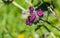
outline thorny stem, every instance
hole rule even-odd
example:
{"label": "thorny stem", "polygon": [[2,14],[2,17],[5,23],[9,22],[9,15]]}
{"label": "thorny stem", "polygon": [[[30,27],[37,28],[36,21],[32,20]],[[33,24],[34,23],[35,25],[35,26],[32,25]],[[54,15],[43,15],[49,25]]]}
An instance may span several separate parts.
{"label": "thorny stem", "polygon": [[[24,11],[27,10],[25,9],[14,1],[13,0],[12,4]],[[1,0],[0,0],[1,3],[3,1]]]}
{"label": "thorny stem", "polygon": [[14,1],[11,3],[16,6],[22,10],[25,11],[27,9],[25,9]]}

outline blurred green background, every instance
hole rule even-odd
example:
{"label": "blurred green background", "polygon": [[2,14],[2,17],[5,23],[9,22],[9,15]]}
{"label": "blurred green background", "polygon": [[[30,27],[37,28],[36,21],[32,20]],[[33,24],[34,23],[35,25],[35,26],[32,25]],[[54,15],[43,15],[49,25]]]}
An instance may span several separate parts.
{"label": "blurred green background", "polygon": [[[36,31],[38,32],[35,32],[35,28],[38,26],[35,25],[31,26],[27,26],[25,23],[25,19],[20,18],[23,16],[21,16],[22,12],[22,10],[12,4],[8,5],[9,6],[6,5],[2,2],[0,2],[0,38],[18,38],[18,35],[23,34],[21,33],[25,34],[25,36],[24,34],[25,38],[29,38],[30,35],[32,37],[30,38],[34,38],[34,34],[37,33],[39,34],[39,38],[43,38],[41,36],[47,32],[49,32],[43,27],[42,27],[38,30]],[[60,28],[60,23],[58,21],[54,16],[50,15],[48,19],[49,21],[50,22],[55,26]],[[44,23],[47,28],[48,26],[48,29],[52,31],[56,37],[56,38],[60,38],[60,31],[59,31],[54,28],[50,26],[48,25],[50,24]],[[60,0],[53,0],[53,3],[56,8],[55,7],[56,12],[60,18]],[[15,0],[17,3],[26,9],[28,9],[28,8],[30,5],[29,4],[24,1],[26,0]],[[32,2],[33,5],[37,4],[38,1],[37,0],[33,0],[33,4]],[[52,36],[50,35],[46,38],[52,38]],[[43,0],[47,2],[48,1],[50,0]]]}

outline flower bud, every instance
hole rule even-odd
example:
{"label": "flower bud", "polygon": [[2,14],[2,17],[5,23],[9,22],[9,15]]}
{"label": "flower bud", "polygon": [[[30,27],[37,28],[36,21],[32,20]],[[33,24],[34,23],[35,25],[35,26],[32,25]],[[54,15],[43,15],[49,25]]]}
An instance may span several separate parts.
{"label": "flower bud", "polygon": [[30,19],[31,21],[32,19],[32,21],[36,19],[36,14],[31,14]]}
{"label": "flower bud", "polygon": [[37,13],[37,15],[41,17],[42,15],[43,17],[43,11],[41,10],[40,9]]}
{"label": "flower bud", "polygon": [[30,25],[30,23],[31,23],[29,19],[26,20],[26,25]]}
{"label": "flower bud", "polygon": [[30,13],[33,13],[34,8],[35,7],[31,6],[29,8]]}

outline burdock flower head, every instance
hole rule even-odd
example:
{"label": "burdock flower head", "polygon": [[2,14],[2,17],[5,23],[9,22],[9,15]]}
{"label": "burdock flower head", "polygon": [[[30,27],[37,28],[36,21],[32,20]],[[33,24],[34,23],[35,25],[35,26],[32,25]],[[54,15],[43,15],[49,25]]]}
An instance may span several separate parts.
{"label": "burdock flower head", "polygon": [[37,15],[41,17],[42,15],[43,17],[43,11],[42,10],[38,10],[37,13]]}
{"label": "burdock flower head", "polygon": [[31,25],[32,22],[36,19],[36,15],[35,14],[31,14],[26,21],[26,25]]}
{"label": "burdock flower head", "polygon": [[26,25],[30,25],[31,23],[31,22],[28,18],[26,21]]}
{"label": "burdock flower head", "polygon": [[32,14],[31,13],[30,18],[32,21],[36,19],[36,14]]}
{"label": "burdock flower head", "polygon": [[[33,24],[36,20],[35,19],[37,19],[37,15],[38,17],[42,17],[43,16],[43,11],[41,10],[36,11],[34,10],[34,7],[32,6],[29,7],[29,13],[30,13],[30,16],[28,16],[28,19],[26,20],[26,25],[30,25],[30,24]],[[35,11],[35,12],[34,12]],[[38,18],[39,19],[39,18]]]}
{"label": "burdock flower head", "polygon": [[30,14],[33,13],[34,9],[34,7],[32,6],[29,7]]}

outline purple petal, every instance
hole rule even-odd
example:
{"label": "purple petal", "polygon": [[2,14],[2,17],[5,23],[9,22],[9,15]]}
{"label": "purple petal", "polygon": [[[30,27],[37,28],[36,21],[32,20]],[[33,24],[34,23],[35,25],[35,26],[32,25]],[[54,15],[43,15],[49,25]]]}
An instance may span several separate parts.
{"label": "purple petal", "polygon": [[26,20],[26,25],[30,25],[30,23],[31,23],[29,19]]}
{"label": "purple petal", "polygon": [[43,11],[41,10],[40,9],[37,13],[37,15],[41,17],[42,15],[43,17]]}
{"label": "purple petal", "polygon": [[30,18],[31,20],[35,20],[36,16],[36,14],[31,14]]}
{"label": "purple petal", "polygon": [[35,7],[31,6],[29,8],[30,13],[33,13],[34,8]]}

